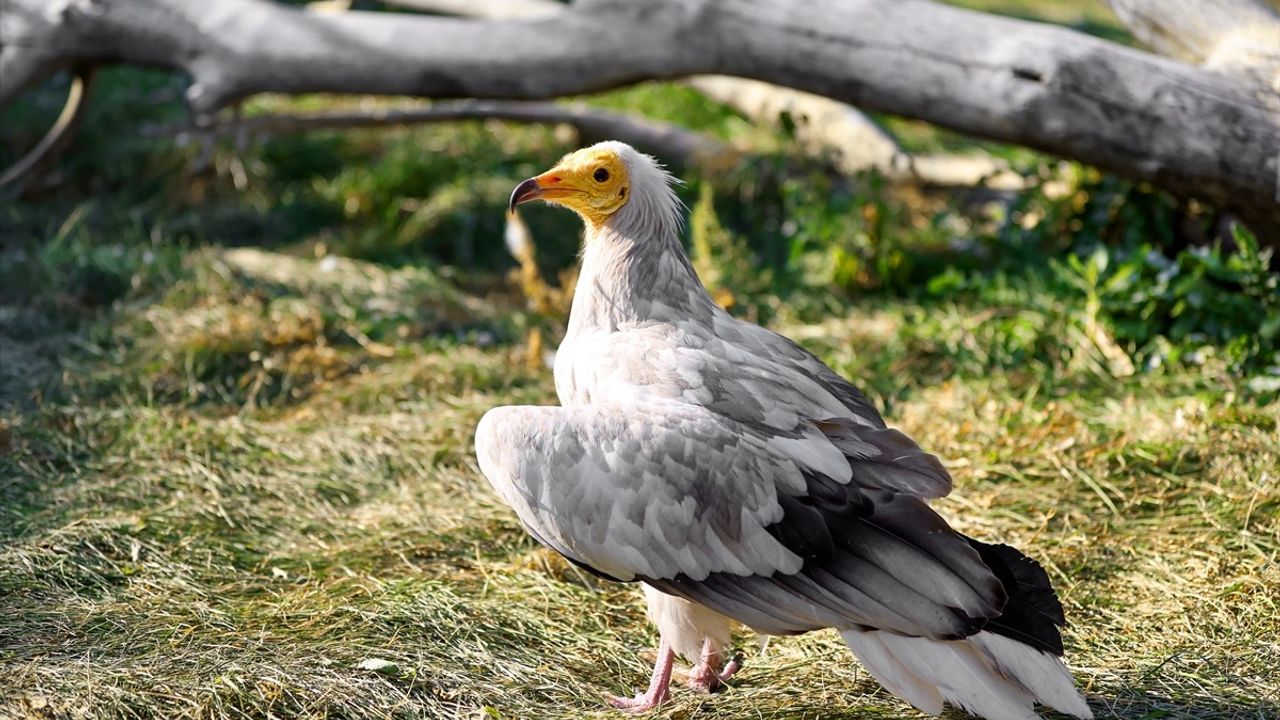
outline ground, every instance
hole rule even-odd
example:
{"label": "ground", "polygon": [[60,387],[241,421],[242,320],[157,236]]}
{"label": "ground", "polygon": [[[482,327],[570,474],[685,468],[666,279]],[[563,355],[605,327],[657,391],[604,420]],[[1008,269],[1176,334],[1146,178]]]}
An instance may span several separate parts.
{"label": "ground", "polygon": [[[459,309],[461,301],[440,277],[301,261],[280,279],[271,255],[257,251],[200,252],[161,297],[120,305],[109,323],[118,356],[78,358],[64,367],[69,397],[11,417],[0,516],[0,666],[9,686],[0,714],[59,717],[468,716],[525,717],[609,716],[600,697],[643,686],[653,636],[636,587],[608,584],[578,572],[531,542],[476,471],[471,432],[483,411],[498,404],[554,402],[549,371],[526,362],[523,348],[490,342],[483,331],[387,347],[325,343],[324,318],[368,312],[426,325]],[[898,390],[890,419],[947,461],[957,488],[938,508],[969,535],[1022,546],[1048,567],[1068,610],[1067,657],[1100,717],[1264,718],[1276,714],[1280,658],[1276,407],[1244,404],[1229,377],[1202,386],[1199,373],[1050,388],[1017,369],[954,382],[898,340],[911,309],[893,302],[875,302],[818,325],[782,326],[841,369],[880,366]],[[674,717],[911,717],[866,676],[832,632],[771,641],[763,653],[745,636],[746,668],[725,693],[708,698],[679,690],[665,714]],[[227,392],[248,398],[256,386],[289,398],[261,411],[212,402],[212,382],[249,365]],[[74,334],[25,340],[71,353],[88,340]],[[975,321],[957,308],[957,325]]]}
{"label": "ground", "polygon": [[[476,469],[471,434],[482,412],[498,404],[555,402],[545,354],[563,325],[561,309],[530,310],[501,253],[502,202],[515,181],[544,167],[569,145],[552,131],[483,125],[276,139],[248,152],[217,152],[212,177],[183,174],[197,152],[118,132],[127,107],[173,89],[170,79],[127,74],[60,189],[5,208],[0,228],[0,718],[487,717],[617,717],[602,698],[643,688],[656,640],[637,588],[588,577],[531,542]],[[1039,195],[1017,202],[1008,218],[935,213],[937,199],[908,201],[867,179],[833,194],[822,178],[788,176],[754,197],[732,178],[689,188],[696,263],[739,311],[797,339],[864,388],[893,423],[945,460],[957,490],[936,507],[966,534],[1016,545],[1044,563],[1068,611],[1067,659],[1098,717],[1260,719],[1280,715],[1280,411],[1265,319],[1248,326],[1269,275],[1240,271],[1224,286],[1214,255],[1176,255],[1175,290],[1147,280],[1139,249],[1081,251],[1076,239],[1095,232],[1120,248],[1125,207],[1158,225],[1161,200],[1085,176],[1062,204]],[[678,689],[657,718],[921,718],[875,685],[831,631],[767,642],[740,635],[746,668],[715,696]],[[672,86],[650,86],[593,101],[623,109],[672,114],[710,133],[744,134],[743,121]],[[572,264],[574,221],[536,208],[528,213],[546,278]],[[1101,17],[1093,4],[1007,2],[996,8],[1089,26]],[[1048,244],[1073,260],[1052,264],[1019,255],[1006,241]],[[901,122],[895,129],[928,147],[957,145],[956,138]],[[1090,219],[1091,198],[1110,198],[1110,221]],[[1135,292],[1173,303],[1133,304]],[[783,256],[767,273],[758,261]]]}

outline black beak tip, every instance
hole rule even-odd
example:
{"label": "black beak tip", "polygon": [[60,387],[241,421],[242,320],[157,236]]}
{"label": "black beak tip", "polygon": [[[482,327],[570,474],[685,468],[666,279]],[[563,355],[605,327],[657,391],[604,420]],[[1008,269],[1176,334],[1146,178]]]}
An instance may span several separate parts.
{"label": "black beak tip", "polygon": [[510,197],[508,208],[509,212],[513,212],[518,204],[532,198],[536,193],[539,188],[537,182],[532,178],[523,181],[514,189]]}

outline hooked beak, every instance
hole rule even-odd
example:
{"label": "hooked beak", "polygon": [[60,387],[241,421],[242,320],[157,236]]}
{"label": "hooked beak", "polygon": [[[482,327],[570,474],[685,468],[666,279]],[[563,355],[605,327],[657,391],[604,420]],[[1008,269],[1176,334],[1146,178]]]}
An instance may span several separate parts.
{"label": "hooked beak", "polygon": [[509,201],[509,211],[514,211],[516,205],[532,200],[538,199],[554,201],[582,194],[571,175],[567,175],[564,170],[554,168],[543,174],[523,181],[514,190]]}
{"label": "hooked beak", "polygon": [[542,197],[542,189],[537,178],[531,178],[523,181],[516,187],[510,197],[509,204],[509,212],[514,212],[516,205]]}

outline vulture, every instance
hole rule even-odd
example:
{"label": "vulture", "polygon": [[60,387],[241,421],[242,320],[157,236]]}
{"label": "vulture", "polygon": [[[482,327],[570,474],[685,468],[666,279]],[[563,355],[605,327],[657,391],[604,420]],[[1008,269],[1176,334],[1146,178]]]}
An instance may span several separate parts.
{"label": "vulture", "polygon": [[990,720],[1037,719],[1037,702],[1081,719],[1093,716],[1061,658],[1063,609],[1042,566],[1011,546],[973,539],[953,530],[928,502],[950,492],[952,480],[940,461],[886,422],[863,394],[807,350],[777,333],[731,316],[715,303],[697,276],[680,241],[684,208],[672,187],[677,182],[654,159],[621,142],[605,142],[571,153],[546,172],[518,184],[509,207],[538,198],[580,214],[586,228],[581,267],[564,341],[555,356],[554,379],[560,406],[511,406],[489,409],[475,431],[478,467],[536,540],[604,579],[641,584],[661,641],[649,688],[636,696],[610,699],[617,708],[641,713],[666,702],[676,655],[693,664],[687,683],[696,690],[711,692],[739,668],[737,659],[726,661],[733,629],[741,624],[764,635],[792,635],[832,627],[885,690],[925,712],[939,715],[947,702]]}

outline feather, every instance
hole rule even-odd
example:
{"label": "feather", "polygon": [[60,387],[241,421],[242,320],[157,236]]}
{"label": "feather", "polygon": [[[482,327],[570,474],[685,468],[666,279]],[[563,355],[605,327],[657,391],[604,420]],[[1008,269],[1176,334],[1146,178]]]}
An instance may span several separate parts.
{"label": "feather", "polygon": [[942,463],[884,420],[864,395],[801,346],[772,331],[733,318],[716,305],[696,276],[679,240],[683,207],[671,188],[675,180],[650,158],[621,143],[601,143],[585,153],[622,163],[630,193],[593,198],[588,184],[572,195],[580,210],[597,198],[612,215],[591,210],[568,330],[554,362],[559,407],[503,407],[486,412],[475,433],[479,468],[533,536],[571,561],[609,579],[643,582],[652,617],[667,645],[688,658],[704,640],[721,648],[732,620],[772,636],[835,627],[884,687],[924,711],[938,714],[946,701],[993,720],[1034,718],[1035,699],[1082,718],[1090,714],[1060,659],[1062,611],[1043,568],[1013,548],[977,542],[954,531],[926,502],[950,493],[953,481]]}
{"label": "feather", "polygon": [[921,711],[934,715],[940,715],[944,708],[943,698],[934,685],[925,681],[909,669],[892,654],[879,639],[882,633],[878,632],[853,629],[840,632],[841,637],[876,680],[894,695],[906,701]]}
{"label": "feather", "polygon": [[986,628],[995,633],[1002,634],[1038,649],[1056,655],[1063,655],[1063,647],[1059,628],[1066,624],[1063,609],[1043,568],[1033,560],[1011,547],[1004,545],[992,545],[969,539],[969,544],[978,551],[983,561],[994,573],[1008,593],[1009,600],[999,617],[992,619]]}
{"label": "feather", "polygon": [[1082,719],[1093,718],[1093,713],[1076,688],[1068,670],[1059,658],[1007,637],[990,632],[981,632],[972,637],[970,641],[991,657],[1004,675],[1015,680],[1035,696],[1036,700],[1061,712]]}
{"label": "feather", "polygon": [[1094,716],[1076,689],[1068,671],[1058,658],[1006,637],[988,632],[980,632],[965,640],[941,641],[906,637],[878,631],[846,630],[840,635],[872,675],[894,694],[927,713],[938,714],[942,708],[940,697],[990,720],[1037,718],[1032,703],[1036,701],[1083,720]]}
{"label": "feather", "polygon": [[880,632],[878,638],[888,653],[923,681],[932,684],[940,695],[948,701],[988,720],[1039,720],[1033,708],[1033,696],[1017,683],[1008,681],[996,668],[992,660],[966,640],[938,641],[923,638],[902,636]]}

